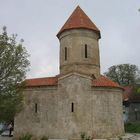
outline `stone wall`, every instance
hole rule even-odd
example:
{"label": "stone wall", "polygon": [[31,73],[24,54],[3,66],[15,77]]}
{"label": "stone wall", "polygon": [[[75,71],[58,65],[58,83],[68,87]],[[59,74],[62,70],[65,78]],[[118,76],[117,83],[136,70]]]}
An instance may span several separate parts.
{"label": "stone wall", "polygon": [[[124,134],[122,115],[122,97],[120,89],[93,88],[91,85],[91,78],[86,76],[75,73],[72,73],[59,78],[58,87],[53,87],[26,89],[24,92],[25,97],[24,100],[24,110],[16,117],[15,122],[15,130],[16,136],[21,135],[19,134],[28,132],[32,134],[37,137],[40,137],[45,135],[52,139],[79,139],[81,132],[85,132],[86,134],[94,137],[95,138],[105,138],[117,136]],[[35,111],[35,103],[38,107],[37,114]]]}
{"label": "stone wall", "polygon": [[[100,72],[100,66],[99,47],[98,41],[99,37],[100,36],[91,30],[83,29],[72,29],[61,33],[61,34],[59,38],[60,42],[60,74],[65,74],[68,72],[76,72],[83,73],[88,75],[92,75],[93,74],[97,77],[99,76]],[[85,45],[87,45],[87,58],[85,58]],[[65,48],[67,48],[67,60],[65,60]]]}
{"label": "stone wall", "polygon": [[124,134],[123,114],[122,99],[122,92],[120,89],[106,88],[96,88],[95,90],[94,88],[94,93],[92,102],[93,104],[93,124],[93,136],[101,138],[106,138],[120,136]]}
{"label": "stone wall", "polygon": [[[57,103],[56,98],[57,92],[57,87],[51,87],[37,88],[33,87],[35,88],[29,88],[25,89],[24,94],[24,107],[22,111],[16,116],[15,121],[15,136],[17,137],[22,134],[29,133],[34,135],[37,137],[47,135],[48,137],[48,130],[52,130],[53,132],[53,128],[55,128],[56,112],[55,104]],[[37,104],[37,112],[35,112],[35,104]]]}

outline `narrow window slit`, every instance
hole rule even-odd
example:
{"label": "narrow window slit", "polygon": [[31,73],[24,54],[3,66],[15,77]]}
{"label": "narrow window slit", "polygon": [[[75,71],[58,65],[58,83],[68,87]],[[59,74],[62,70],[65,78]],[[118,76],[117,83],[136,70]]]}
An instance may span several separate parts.
{"label": "narrow window slit", "polygon": [[65,60],[67,60],[67,47],[65,47]]}
{"label": "narrow window slit", "polygon": [[74,103],[72,103],[71,106],[71,112],[74,112]]}
{"label": "narrow window slit", "polygon": [[87,44],[85,44],[85,58],[89,57],[87,55],[88,52],[87,51]]}
{"label": "narrow window slit", "polygon": [[35,112],[36,114],[38,110],[38,106],[36,102],[35,104]]}

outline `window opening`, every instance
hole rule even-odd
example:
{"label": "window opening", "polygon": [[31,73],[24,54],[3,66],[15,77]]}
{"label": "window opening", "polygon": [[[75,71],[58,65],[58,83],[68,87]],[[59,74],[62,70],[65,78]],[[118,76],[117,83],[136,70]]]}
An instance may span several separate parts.
{"label": "window opening", "polygon": [[65,60],[67,60],[67,47],[65,47]]}
{"label": "window opening", "polygon": [[87,58],[87,44],[85,44],[85,58]]}
{"label": "window opening", "polygon": [[35,112],[36,114],[38,110],[38,106],[36,102],[35,104]]}
{"label": "window opening", "polygon": [[72,103],[71,106],[71,112],[74,112],[74,103]]}

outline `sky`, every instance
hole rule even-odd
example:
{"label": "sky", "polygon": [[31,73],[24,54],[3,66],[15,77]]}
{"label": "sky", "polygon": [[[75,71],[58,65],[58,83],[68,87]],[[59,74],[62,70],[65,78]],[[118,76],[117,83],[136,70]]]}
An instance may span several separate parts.
{"label": "sky", "polygon": [[54,76],[59,74],[59,41],[56,36],[56,35],[60,29],[64,24],[75,8],[79,5],[93,22],[94,22],[101,32],[101,38],[99,42],[100,52],[100,57],[101,73],[106,72],[110,66],[119,64],[123,64],[128,63],[137,65],[140,69],[140,11],[138,10],[140,7],[140,0],[58,0],[0,0],[0,33],[3,26],[7,26],[7,30],[9,34],[18,34],[17,40],[24,39],[24,45],[30,55],[29,59],[31,64],[30,70],[27,74],[27,78],[46,77]]}

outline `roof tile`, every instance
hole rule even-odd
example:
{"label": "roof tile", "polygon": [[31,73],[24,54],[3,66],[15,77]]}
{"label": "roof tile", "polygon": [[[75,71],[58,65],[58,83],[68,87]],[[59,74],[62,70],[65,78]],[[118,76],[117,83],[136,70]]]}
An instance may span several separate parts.
{"label": "roof tile", "polygon": [[31,79],[27,79],[23,82],[25,82],[25,86],[30,87],[43,86],[56,86],[57,84],[58,78],[56,77],[46,77],[44,78],[39,78]]}
{"label": "roof tile", "polygon": [[94,80],[93,81],[93,86],[96,87],[111,87],[122,88],[123,89],[118,83],[114,82],[108,78],[102,75],[100,77]]}
{"label": "roof tile", "polygon": [[[54,77],[49,77],[41,78],[27,79],[23,82],[25,82],[25,86],[27,87],[31,87],[44,86],[57,86],[58,82],[58,76]],[[114,82],[106,77],[101,75],[100,77],[92,81],[92,86],[97,87],[113,87],[122,88],[120,85]]]}
{"label": "roof tile", "polygon": [[84,12],[79,6],[77,6],[73,13],[71,15],[63,26],[60,30],[57,35],[58,36],[64,31],[70,29],[74,29],[81,28],[90,29],[98,33],[100,37],[100,31],[96,26]]}

